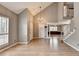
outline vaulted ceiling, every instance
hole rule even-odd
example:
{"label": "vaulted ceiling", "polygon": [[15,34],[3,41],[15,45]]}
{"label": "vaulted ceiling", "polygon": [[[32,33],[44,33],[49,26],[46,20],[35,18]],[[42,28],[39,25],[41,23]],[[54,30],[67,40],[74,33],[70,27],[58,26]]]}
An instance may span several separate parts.
{"label": "vaulted ceiling", "polygon": [[[53,3],[51,2],[0,2],[0,4],[9,9],[15,13],[18,14],[24,10],[24,9],[28,8],[30,12],[34,15],[38,14],[38,13],[47,7],[51,4]],[[40,5],[42,8],[40,10]]]}

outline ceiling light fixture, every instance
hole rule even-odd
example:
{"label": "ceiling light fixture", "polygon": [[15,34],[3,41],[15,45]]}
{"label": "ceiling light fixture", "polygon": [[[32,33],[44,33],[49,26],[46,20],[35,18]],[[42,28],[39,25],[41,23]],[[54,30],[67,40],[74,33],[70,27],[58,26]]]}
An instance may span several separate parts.
{"label": "ceiling light fixture", "polygon": [[43,2],[41,2],[41,5],[39,7],[39,11],[40,13],[38,19],[38,23],[45,24],[46,23],[46,19],[45,21],[44,16],[43,18],[41,12],[43,8]]}

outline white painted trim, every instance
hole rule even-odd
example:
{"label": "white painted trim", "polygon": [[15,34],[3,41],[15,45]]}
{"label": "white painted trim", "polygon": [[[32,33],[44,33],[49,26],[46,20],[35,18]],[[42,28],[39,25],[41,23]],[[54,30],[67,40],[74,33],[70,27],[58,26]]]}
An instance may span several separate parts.
{"label": "white painted trim", "polygon": [[32,39],[50,39],[52,37],[35,37]]}
{"label": "white painted trim", "polygon": [[18,44],[28,44],[28,42],[18,42]]}
{"label": "white painted trim", "polygon": [[52,24],[51,22],[46,24],[50,25],[69,25],[71,22],[71,20],[64,20],[66,21],[61,21],[53,23]]}
{"label": "white painted trim", "polygon": [[64,40],[65,43],[74,49],[79,52],[79,49],[74,46],[70,44],[65,41]]}
{"label": "white painted trim", "polygon": [[0,50],[0,52],[4,51],[18,44],[18,42],[17,42],[13,44]]}
{"label": "white painted trim", "polygon": [[33,37],[33,39],[43,39],[40,37]]}
{"label": "white painted trim", "polygon": [[18,44],[29,44],[31,40],[30,41],[24,42],[18,42]]}
{"label": "white painted trim", "polygon": [[75,33],[76,30],[74,28],[72,32],[69,32],[71,33],[67,35],[64,39],[64,40],[68,39],[71,35]]}
{"label": "white painted trim", "polygon": [[0,50],[0,52],[2,52],[18,44],[28,44],[32,41],[31,40],[27,42],[17,42],[11,45],[4,48]]}

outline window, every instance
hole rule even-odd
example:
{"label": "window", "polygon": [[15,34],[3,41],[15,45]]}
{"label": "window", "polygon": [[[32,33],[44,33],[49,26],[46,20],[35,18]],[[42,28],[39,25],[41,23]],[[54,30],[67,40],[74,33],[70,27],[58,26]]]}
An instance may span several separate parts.
{"label": "window", "polygon": [[8,38],[9,34],[8,36],[9,32],[9,18],[8,17],[0,16],[0,45],[7,44],[8,42]]}

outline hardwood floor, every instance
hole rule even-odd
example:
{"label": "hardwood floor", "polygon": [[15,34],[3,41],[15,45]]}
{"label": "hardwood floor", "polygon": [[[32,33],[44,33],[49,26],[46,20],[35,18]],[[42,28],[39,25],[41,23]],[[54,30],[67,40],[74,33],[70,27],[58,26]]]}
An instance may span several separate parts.
{"label": "hardwood floor", "polygon": [[48,39],[36,39],[32,40],[32,42],[30,44],[26,45],[21,45],[19,44],[7,50],[0,53],[1,56],[78,56],[79,54],[79,52],[76,51],[72,48],[66,44],[65,43],[61,43],[61,41],[56,39],[57,38],[55,38],[50,40]]}

